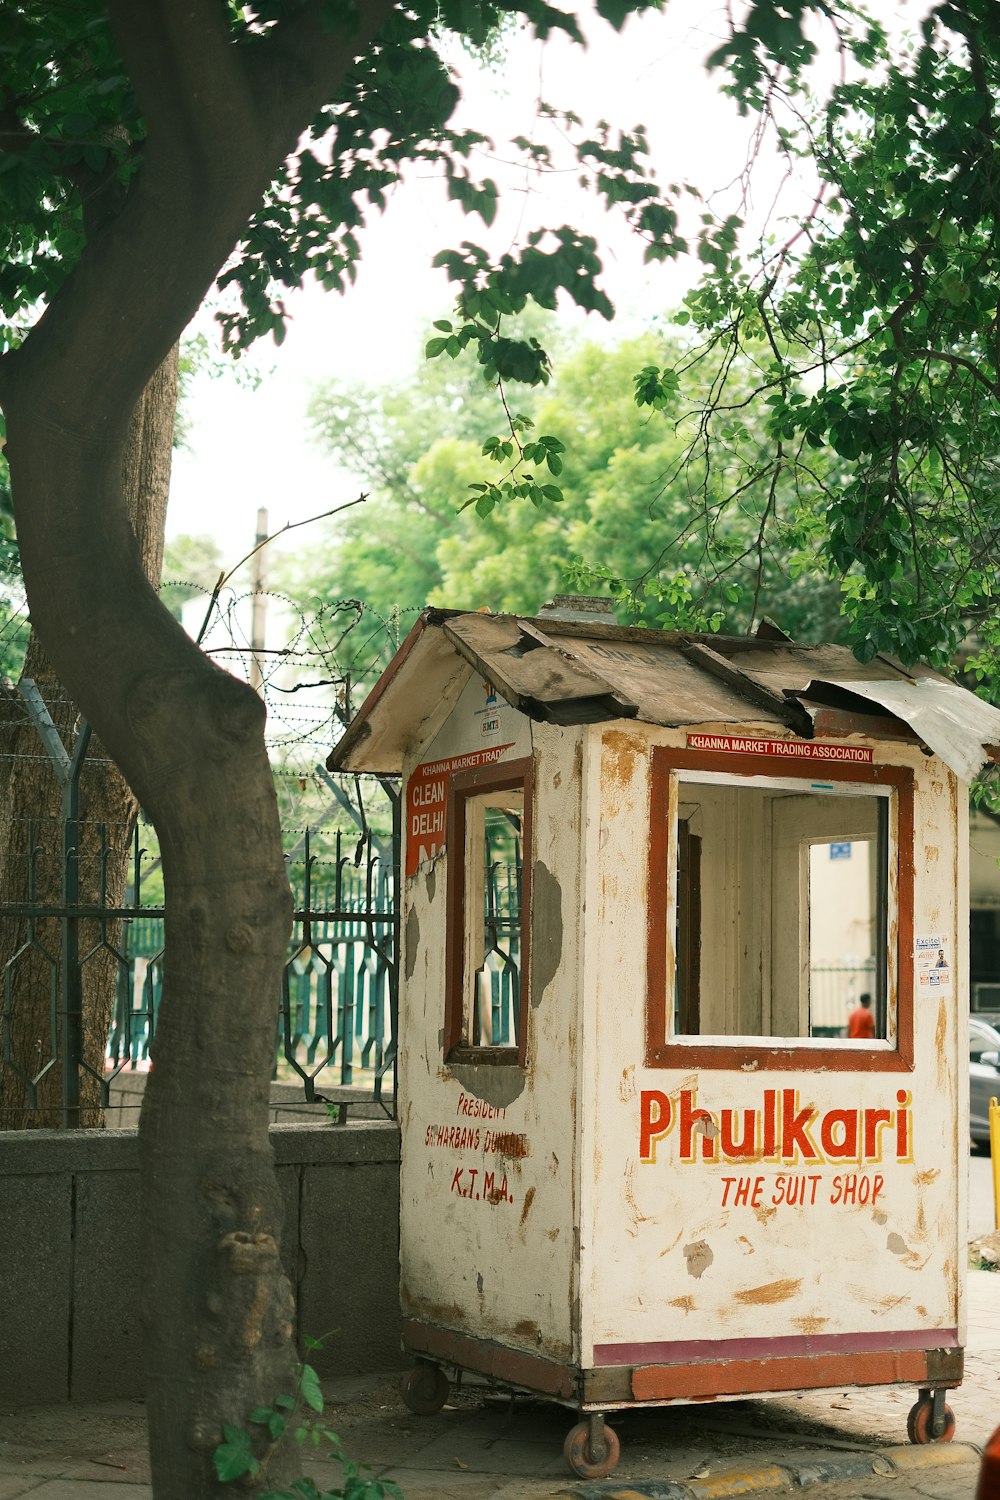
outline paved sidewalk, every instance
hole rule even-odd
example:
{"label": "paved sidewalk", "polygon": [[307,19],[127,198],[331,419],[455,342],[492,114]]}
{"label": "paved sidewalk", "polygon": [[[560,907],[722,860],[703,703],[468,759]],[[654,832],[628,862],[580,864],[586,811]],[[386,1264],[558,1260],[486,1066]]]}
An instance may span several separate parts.
{"label": "paved sidewalk", "polygon": [[[980,1448],[1000,1421],[1000,1274],[970,1270],[967,1381],[951,1400],[958,1420],[955,1443],[909,1447],[904,1430],[913,1392],[896,1388],[626,1412],[612,1419],[621,1441],[622,1459],[611,1480],[586,1484],[569,1476],[560,1450],[573,1416],[562,1408],[531,1400],[510,1401],[473,1384],[459,1390],[443,1411],[430,1418],[415,1417],[401,1404],[397,1377],[342,1378],[324,1383],[330,1400],[329,1418],[348,1452],[399,1484],[407,1500],[595,1500],[617,1496],[634,1500],[713,1500],[731,1495],[776,1493],[821,1485],[824,1500],[971,1500]],[[0,1412],[0,1500],[151,1500],[143,1408],[140,1403],[111,1402]],[[324,1461],[303,1465],[320,1483],[335,1484],[340,1468]]]}

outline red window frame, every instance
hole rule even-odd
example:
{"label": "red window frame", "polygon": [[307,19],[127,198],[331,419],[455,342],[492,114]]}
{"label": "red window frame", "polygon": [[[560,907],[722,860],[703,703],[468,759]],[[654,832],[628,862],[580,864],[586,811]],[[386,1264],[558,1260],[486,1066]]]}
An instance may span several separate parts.
{"label": "red window frame", "polygon": [[[444,1054],[445,1062],[526,1065],[530,951],[533,762],[530,757],[455,773],[448,782],[446,819],[447,871]],[[517,1047],[472,1045],[465,1035],[468,976],[465,972],[467,863],[466,858],[467,805],[473,798],[514,789],[523,790],[521,900],[521,929]]]}
{"label": "red window frame", "polygon": [[[670,884],[674,873],[668,868],[671,777],[678,771],[706,771],[724,773],[727,777],[758,776],[774,781],[778,774],[772,757],[652,748],[648,882],[648,910],[646,970],[646,1066],[660,1068],[699,1069],[735,1069],[754,1068],[778,1070],[828,1069],[838,1071],[904,1072],[913,1070],[914,775],[909,768],[890,765],[823,762],[822,779],[895,789],[897,813],[897,892],[896,931],[887,933],[887,947],[895,946],[897,986],[896,1045],[892,1051],[863,1045],[797,1046],[798,1039],[764,1037],[759,1044],[733,1043],[722,1038],[712,1041],[679,1041],[671,1036],[669,1026],[674,975],[667,965],[667,920]],[[817,765],[782,764],[780,779],[816,780]]]}

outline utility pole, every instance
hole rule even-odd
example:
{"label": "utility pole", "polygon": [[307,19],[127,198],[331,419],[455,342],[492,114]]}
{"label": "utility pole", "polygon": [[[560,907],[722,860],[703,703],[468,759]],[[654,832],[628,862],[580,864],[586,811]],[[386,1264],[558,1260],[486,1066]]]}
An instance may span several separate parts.
{"label": "utility pole", "polygon": [[266,546],[261,545],[268,539],[268,511],[262,506],[257,513],[257,527],[255,541],[257,548],[253,556],[251,632],[251,656],[249,676],[250,686],[262,696],[264,677],[261,656],[265,646],[266,614]]}

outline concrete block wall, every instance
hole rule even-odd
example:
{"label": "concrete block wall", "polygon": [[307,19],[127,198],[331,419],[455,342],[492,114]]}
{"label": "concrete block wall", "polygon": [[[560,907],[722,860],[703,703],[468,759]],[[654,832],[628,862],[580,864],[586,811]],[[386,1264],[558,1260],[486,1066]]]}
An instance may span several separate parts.
{"label": "concrete block wall", "polygon": [[[139,1246],[139,1182],[136,1132],[130,1129],[86,1132],[0,1132],[0,1401],[17,1406],[36,1402],[142,1397],[141,1320],[145,1279]],[[323,1349],[309,1358],[321,1373],[359,1373],[400,1368],[398,1277],[399,1144],[396,1123],[388,1120],[335,1125],[272,1125],[271,1136],[286,1212],[282,1254],[297,1295],[300,1332],[315,1337],[331,1333]]]}

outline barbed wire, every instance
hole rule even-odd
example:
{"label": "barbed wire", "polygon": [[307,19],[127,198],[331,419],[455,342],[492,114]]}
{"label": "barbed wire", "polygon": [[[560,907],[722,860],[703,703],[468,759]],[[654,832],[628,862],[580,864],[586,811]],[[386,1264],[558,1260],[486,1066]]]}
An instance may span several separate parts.
{"label": "barbed wire", "polygon": [[[392,816],[382,777],[370,773],[339,779],[340,795],[335,794],[324,764],[350,719],[398,647],[419,611],[415,608],[384,615],[356,598],[302,601],[278,589],[229,588],[218,595],[199,581],[171,576],[163,580],[162,589],[182,598],[178,612],[190,633],[203,626],[202,650],[226,670],[255,685],[267,708],[265,739],[275,778],[286,844],[309,834],[318,841],[310,858],[331,863],[327,842],[339,829],[353,839],[373,833],[377,841],[388,834]],[[0,762],[51,763],[41,740],[29,748],[22,735],[14,742],[13,731],[29,722],[27,709],[11,677],[19,673],[31,628],[26,609],[20,606],[0,619],[0,659],[7,674],[0,692]],[[72,722],[78,713],[67,693],[46,693],[50,713],[57,722]],[[88,755],[85,771],[112,763],[95,740]]]}

